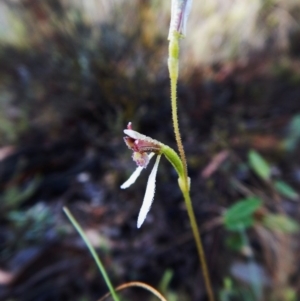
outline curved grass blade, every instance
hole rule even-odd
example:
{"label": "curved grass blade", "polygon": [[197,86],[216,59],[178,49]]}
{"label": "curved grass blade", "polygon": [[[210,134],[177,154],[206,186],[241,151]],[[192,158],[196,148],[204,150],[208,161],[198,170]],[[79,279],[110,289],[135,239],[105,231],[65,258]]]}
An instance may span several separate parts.
{"label": "curved grass blade", "polygon": [[63,207],[63,210],[77,231],[78,232],[85,243],[96,263],[108,288],[112,297],[114,301],[121,301],[116,293],[116,291],[112,285],[104,267],[94,248],[91,244],[83,230],[79,224],[69,210],[65,207]]}

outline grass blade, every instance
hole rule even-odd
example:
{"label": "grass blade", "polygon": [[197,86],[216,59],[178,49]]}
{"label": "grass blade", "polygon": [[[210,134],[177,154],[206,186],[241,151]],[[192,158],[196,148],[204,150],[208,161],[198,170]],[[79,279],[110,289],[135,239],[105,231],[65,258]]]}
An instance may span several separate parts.
{"label": "grass blade", "polygon": [[83,230],[79,224],[69,210],[65,207],[63,207],[63,210],[77,231],[78,232],[88,248],[96,263],[109,290],[112,297],[114,301],[120,301],[120,300],[114,288],[111,283],[104,267],[94,248],[91,244]]}

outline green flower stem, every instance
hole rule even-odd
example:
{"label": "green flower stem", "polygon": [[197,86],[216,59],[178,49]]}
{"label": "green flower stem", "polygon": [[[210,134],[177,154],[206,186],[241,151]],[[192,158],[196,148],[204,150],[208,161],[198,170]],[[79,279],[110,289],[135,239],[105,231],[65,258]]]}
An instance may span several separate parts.
{"label": "green flower stem", "polygon": [[169,53],[168,64],[171,86],[171,101],[172,115],[173,125],[175,136],[176,141],[183,166],[183,173],[184,183],[187,188],[188,186],[187,165],[186,158],[181,138],[179,127],[177,108],[177,85],[179,70],[178,64],[179,52],[179,42],[180,34],[174,31],[170,38],[169,47]]}
{"label": "green flower stem", "polygon": [[120,301],[120,300],[112,284],[111,283],[107,273],[103,265],[94,248],[91,244],[88,238],[79,224],[71,213],[68,209],[68,208],[64,207],[63,210],[77,231],[78,232],[85,243],[96,263],[102,275],[107,286],[114,301]]}
{"label": "green flower stem", "polygon": [[179,70],[178,64],[179,56],[179,40],[181,36],[178,32],[174,31],[170,36],[168,65],[170,77],[171,87],[171,102],[173,125],[176,140],[181,160],[182,169],[178,170],[176,167],[177,163],[173,162],[167,157],[173,165],[177,171],[179,176],[179,185],[184,197],[185,203],[187,210],[190,222],[196,245],[201,265],[206,288],[208,296],[210,301],[214,301],[214,297],[208,269],[199,229],[195,216],[191,200],[189,191],[190,185],[187,170],[187,163],[183,145],[182,142],[179,127],[177,107],[177,86]]}
{"label": "green flower stem", "polygon": [[198,253],[200,262],[202,269],[205,285],[209,299],[210,301],[214,301],[214,296],[210,279],[209,271],[207,265],[206,258],[201,238],[200,233],[195,216],[190,196],[189,191],[182,191],[184,197],[185,203],[190,221],[191,226]]}
{"label": "green flower stem", "polygon": [[165,156],[175,169],[180,179],[184,177],[184,170],[182,162],[180,158],[176,152],[171,148],[168,146],[164,144],[161,144],[161,153],[165,155]]}

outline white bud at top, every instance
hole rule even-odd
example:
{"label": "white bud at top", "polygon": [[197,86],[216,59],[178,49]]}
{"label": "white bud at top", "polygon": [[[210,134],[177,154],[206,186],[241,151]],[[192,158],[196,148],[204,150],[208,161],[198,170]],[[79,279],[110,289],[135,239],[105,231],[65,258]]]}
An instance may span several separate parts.
{"label": "white bud at top", "polygon": [[169,32],[168,39],[170,40],[171,37],[174,31],[179,33],[182,37],[186,35],[186,25],[188,17],[190,13],[192,4],[192,0],[172,0],[171,14],[171,18]]}

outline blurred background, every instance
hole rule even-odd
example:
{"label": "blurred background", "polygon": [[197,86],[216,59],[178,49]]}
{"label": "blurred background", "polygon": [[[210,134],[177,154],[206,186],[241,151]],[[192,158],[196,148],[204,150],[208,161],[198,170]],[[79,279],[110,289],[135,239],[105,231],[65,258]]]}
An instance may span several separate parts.
{"label": "blurred background", "polygon": [[[102,259],[112,281],[116,285],[135,280],[143,281],[157,288],[171,301],[207,300],[201,271],[183,200],[177,185],[177,177],[170,164],[163,159],[159,167],[154,204],[142,228],[137,230],[136,223],[151,167],[144,171],[135,184],[125,191],[119,188],[135,168],[130,152],[123,142],[123,130],[131,120],[133,128],[176,149],[172,128],[167,60],[168,44],[167,40],[171,0],[0,0],[0,296],[0,300],[75,300],[82,301],[97,300],[108,290],[86,247],[62,211],[62,206],[67,206],[81,224]],[[300,188],[300,0],[194,0],[185,38],[181,42],[179,94],[179,118],[192,182],[191,193],[206,253],[216,300],[275,301],[297,301],[300,294],[299,248]],[[137,288],[122,292],[123,300],[156,300],[150,294]]]}

